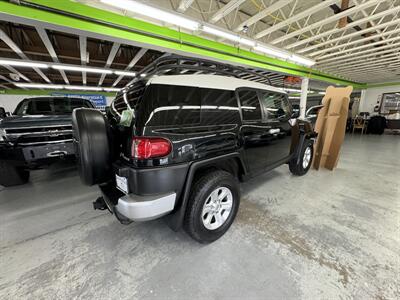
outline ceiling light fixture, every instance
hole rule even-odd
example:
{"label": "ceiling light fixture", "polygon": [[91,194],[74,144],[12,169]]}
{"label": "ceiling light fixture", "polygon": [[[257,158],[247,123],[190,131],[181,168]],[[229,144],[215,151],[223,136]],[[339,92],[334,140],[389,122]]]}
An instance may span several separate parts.
{"label": "ceiling light fixture", "polygon": [[30,62],[23,61],[19,61],[2,59],[0,61],[0,65],[18,66],[23,67],[29,67],[44,68],[48,68],[49,66],[47,64]]}
{"label": "ceiling light fixture", "polygon": [[113,72],[117,75],[127,76],[134,77],[136,76],[136,73],[135,72],[123,71],[115,71]]}
{"label": "ceiling light fixture", "polygon": [[47,84],[27,83],[14,83],[15,86],[23,88],[31,88],[46,89],[63,90],[63,89],[67,90],[71,90],[92,91],[100,91],[113,92],[117,92],[121,89],[116,88],[102,87],[85,86],[67,85]]}
{"label": "ceiling light fixture", "polygon": [[290,58],[290,54],[286,52],[284,52],[278,49],[274,49],[274,48],[262,45],[257,45],[254,49],[257,51],[263,52],[263,53],[267,54],[284,59],[288,59]]}
{"label": "ceiling light fixture", "polygon": [[204,32],[223,38],[231,41],[240,43],[248,46],[253,47],[256,45],[256,42],[246,38],[243,38],[238,35],[227,32],[213,27],[207,26],[203,26],[202,29]]}
{"label": "ceiling light fixture", "polygon": [[310,59],[294,54],[288,59],[290,60],[297,63],[308,66],[309,67],[315,64],[316,62],[314,60]]}
{"label": "ceiling light fixture", "polygon": [[102,3],[122,9],[126,10],[145,16],[155,19],[161,20],[165,22],[191,30],[198,30],[200,26],[200,23],[177,14],[170,12],[132,0],[100,0]]}
{"label": "ceiling light fixture", "polygon": [[54,69],[60,70],[71,71],[86,72],[91,73],[110,74],[114,73],[112,72],[114,71],[98,68],[84,67],[65,65],[52,65],[51,67]]}

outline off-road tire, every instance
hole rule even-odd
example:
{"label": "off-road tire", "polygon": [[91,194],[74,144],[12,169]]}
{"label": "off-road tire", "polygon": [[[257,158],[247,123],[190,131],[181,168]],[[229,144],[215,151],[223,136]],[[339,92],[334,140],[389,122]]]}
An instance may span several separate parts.
{"label": "off-road tire", "polygon": [[[224,171],[217,170],[204,174],[199,178],[196,181],[192,187],[187,206],[183,226],[185,230],[192,238],[201,243],[210,243],[218,239],[229,229],[235,218],[239,207],[240,199],[240,192],[239,183],[233,175]],[[202,209],[211,192],[220,187],[225,187],[229,189],[232,194],[233,201],[231,210],[226,220],[219,228],[212,230],[207,229],[204,225],[202,219]]]}
{"label": "off-road tire", "polygon": [[21,167],[16,167],[5,161],[0,161],[0,185],[7,187],[25,184],[29,181],[30,173],[29,171],[25,170]]}
{"label": "off-road tire", "polygon": [[[306,140],[301,150],[300,149],[299,157],[294,157],[289,163],[289,169],[291,173],[297,176],[302,176],[306,174],[310,168],[312,164],[313,157],[314,151],[313,146],[313,142],[309,140]],[[304,156],[307,149],[310,149],[311,153],[311,158],[306,168],[303,165]]]}

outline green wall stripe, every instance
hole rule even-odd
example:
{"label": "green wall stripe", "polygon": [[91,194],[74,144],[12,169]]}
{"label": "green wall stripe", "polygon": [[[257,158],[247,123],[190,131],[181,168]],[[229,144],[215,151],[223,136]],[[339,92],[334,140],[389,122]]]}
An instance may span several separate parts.
{"label": "green wall stripe", "polygon": [[7,14],[35,20],[69,28],[80,30],[155,46],[204,56],[229,62],[237,63],[298,76],[303,76],[322,81],[344,85],[352,85],[356,88],[361,88],[365,85],[359,83],[346,80],[305,67],[248,51],[193,35],[184,33],[171,29],[117,14],[95,8],[68,0],[30,0],[29,3],[41,5],[54,9],[85,17],[89,17],[95,19],[99,22],[107,22],[102,24],[95,22],[83,20],[76,17],[62,15],[57,13],[14,4],[6,2],[0,2],[0,11]]}
{"label": "green wall stripe", "polygon": [[391,83],[379,83],[367,84],[367,89],[373,88],[384,87],[396,86],[400,86],[400,82],[393,82]]}

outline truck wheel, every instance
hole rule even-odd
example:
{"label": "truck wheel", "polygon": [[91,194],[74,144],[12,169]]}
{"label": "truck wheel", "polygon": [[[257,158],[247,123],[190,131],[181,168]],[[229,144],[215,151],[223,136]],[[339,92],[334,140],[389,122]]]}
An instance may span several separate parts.
{"label": "truck wheel", "polygon": [[29,171],[25,170],[22,168],[13,166],[7,162],[3,161],[0,161],[0,185],[7,187],[24,184],[28,182],[30,174]]}
{"label": "truck wheel", "polygon": [[233,222],[237,213],[239,207],[240,197],[239,185],[236,179],[230,173],[223,171],[213,171],[210,173],[205,174],[196,181],[192,188],[188,204],[185,215],[184,224],[185,231],[194,239],[201,243],[209,243],[214,241],[221,237],[229,228]]}
{"label": "truck wheel", "polygon": [[296,157],[292,159],[289,163],[289,168],[292,174],[299,176],[305,175],[307,173],[311,166],[313,157],[313,142],[311,141],[306,141],[304,144],[302,149],[301,149],[299,157]]}

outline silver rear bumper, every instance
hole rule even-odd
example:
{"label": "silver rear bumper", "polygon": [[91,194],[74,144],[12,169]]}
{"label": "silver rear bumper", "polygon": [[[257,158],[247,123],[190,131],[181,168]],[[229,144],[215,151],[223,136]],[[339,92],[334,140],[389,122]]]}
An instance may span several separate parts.
{"label": "silver rear bumper", "polygon": [[119,198],[118,202],[115,208],[117,212],[129,219],[135,221],[146,221],[156,219],[169,213],[174,209],[176,197],[176,193],[171,193],[167,194],[146,196],[142,196],[131,194]]}

